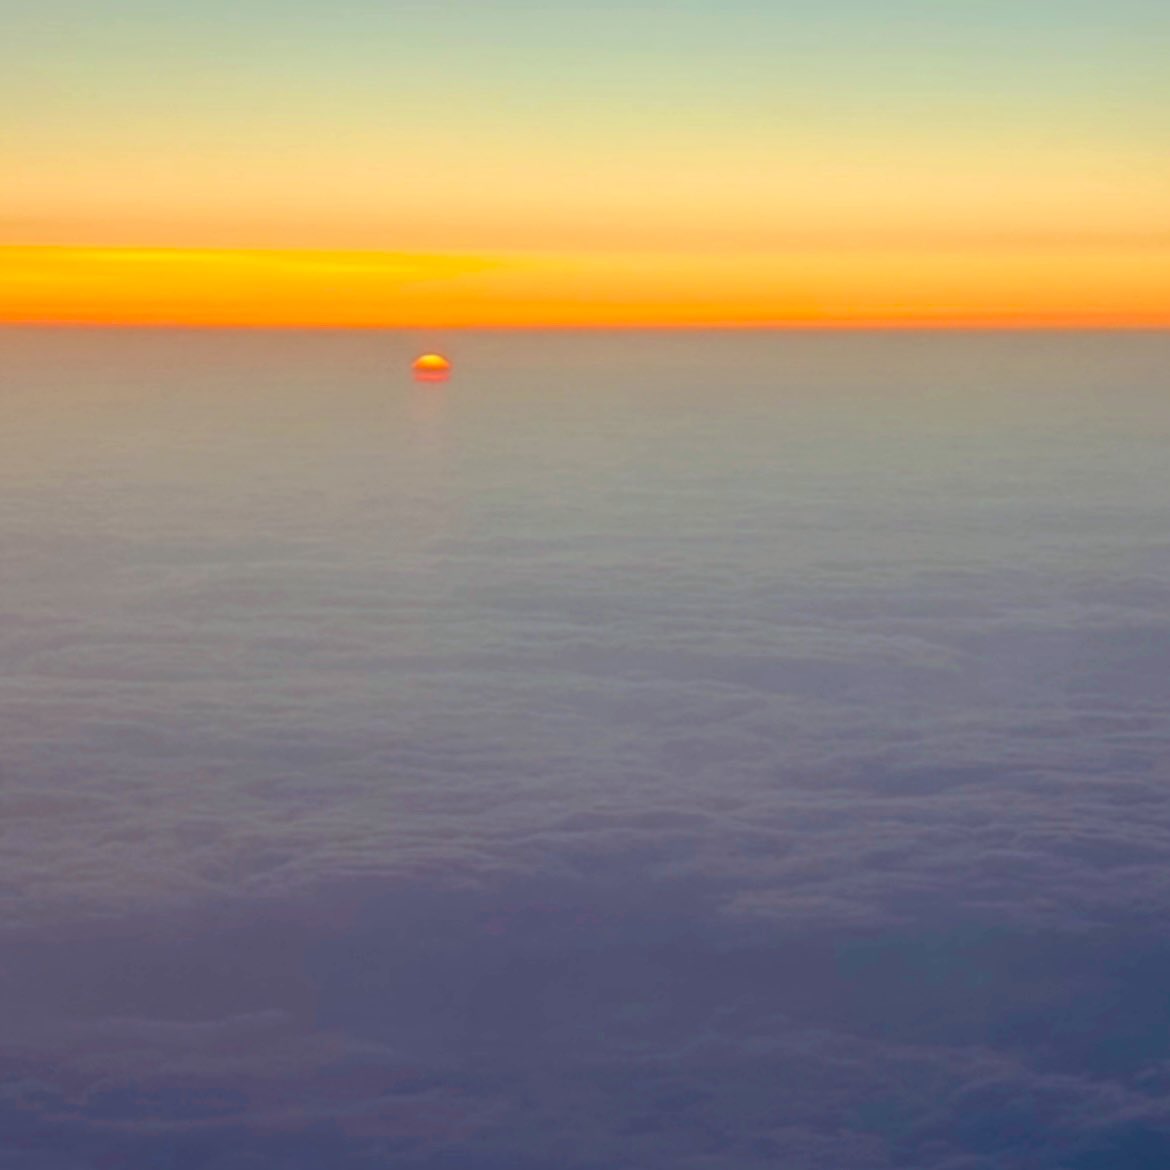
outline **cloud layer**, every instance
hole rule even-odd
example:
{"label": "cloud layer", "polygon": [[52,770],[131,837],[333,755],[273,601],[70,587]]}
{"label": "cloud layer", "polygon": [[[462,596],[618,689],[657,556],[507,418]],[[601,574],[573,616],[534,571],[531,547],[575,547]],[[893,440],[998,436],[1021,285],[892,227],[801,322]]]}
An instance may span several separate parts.
{"label": "cloud layer", "polygon": [[1081,1170],[1162,1165],[1169,1147],[1165,918],[1170,902],[1170,636],[1160,446],[1170,420],[1150,381],[1164,338],[537,338],[463,337],[458,380],[436,392],[386,376],[409,363],[411,338],[12,334],[1,513],[2,692],[0,1113],[4,1170],[230,1170],[742,1167]]}

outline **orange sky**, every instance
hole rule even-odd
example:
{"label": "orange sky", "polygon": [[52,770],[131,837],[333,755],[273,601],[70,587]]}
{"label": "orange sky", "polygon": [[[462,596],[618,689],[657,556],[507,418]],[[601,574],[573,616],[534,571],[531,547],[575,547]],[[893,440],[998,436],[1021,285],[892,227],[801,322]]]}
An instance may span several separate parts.
{"label": "orange sky", "polygon": [[472,255],[357,251],[23,247],[0,248],[0,320],[12,323],[357,327],[785,325],[808,326],[940,325],[1137,327],[1170,325],[1170,248],[986,249],[806,249],[775,255],[601,253]]}

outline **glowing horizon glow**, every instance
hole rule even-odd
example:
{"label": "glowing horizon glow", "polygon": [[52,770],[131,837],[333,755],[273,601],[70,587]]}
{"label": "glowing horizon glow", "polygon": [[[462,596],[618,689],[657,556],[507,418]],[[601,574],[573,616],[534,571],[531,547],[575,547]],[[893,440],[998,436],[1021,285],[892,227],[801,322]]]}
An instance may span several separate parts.
{"label": "glowing horizon glow", "polygon": [[279,250],[0,247],[0,323],[36,325],[352,328],[798,327],[802,328],[1017,327],[1163,328],[1170,325],[1170,249],[995,250],[991,251],[817,250],[767,256],[586,254],[550,256],[518,254],[472,255]]}

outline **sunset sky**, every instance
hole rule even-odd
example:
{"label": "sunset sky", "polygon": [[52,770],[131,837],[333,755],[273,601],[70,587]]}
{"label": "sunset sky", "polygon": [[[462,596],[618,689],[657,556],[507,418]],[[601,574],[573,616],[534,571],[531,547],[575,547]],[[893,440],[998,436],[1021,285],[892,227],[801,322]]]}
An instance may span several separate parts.
{"label": "sunset sky", "polygon": [[0,321],[311,325],[963,324],[1170,325],[1170,8],[1161,0],[824,0],[818,4],[643,0],[591,4],[502,0],[211,0],[191,5],[155,0],[1,0]]}

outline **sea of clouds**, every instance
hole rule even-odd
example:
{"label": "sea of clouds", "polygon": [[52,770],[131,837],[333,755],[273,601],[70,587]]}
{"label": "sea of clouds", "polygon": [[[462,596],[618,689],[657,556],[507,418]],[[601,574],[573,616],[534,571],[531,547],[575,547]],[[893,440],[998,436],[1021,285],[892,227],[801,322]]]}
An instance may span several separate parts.
{"label": "sea of clouds", "polygon": [[0,410],[0,1170],[993,1170],[1145,1170],[1170,1159],[1170,555],[1166,336],[466,336],[454,342],[457,378],[436,388],[404,379],[415,339],[381,335],[9,332]]}

